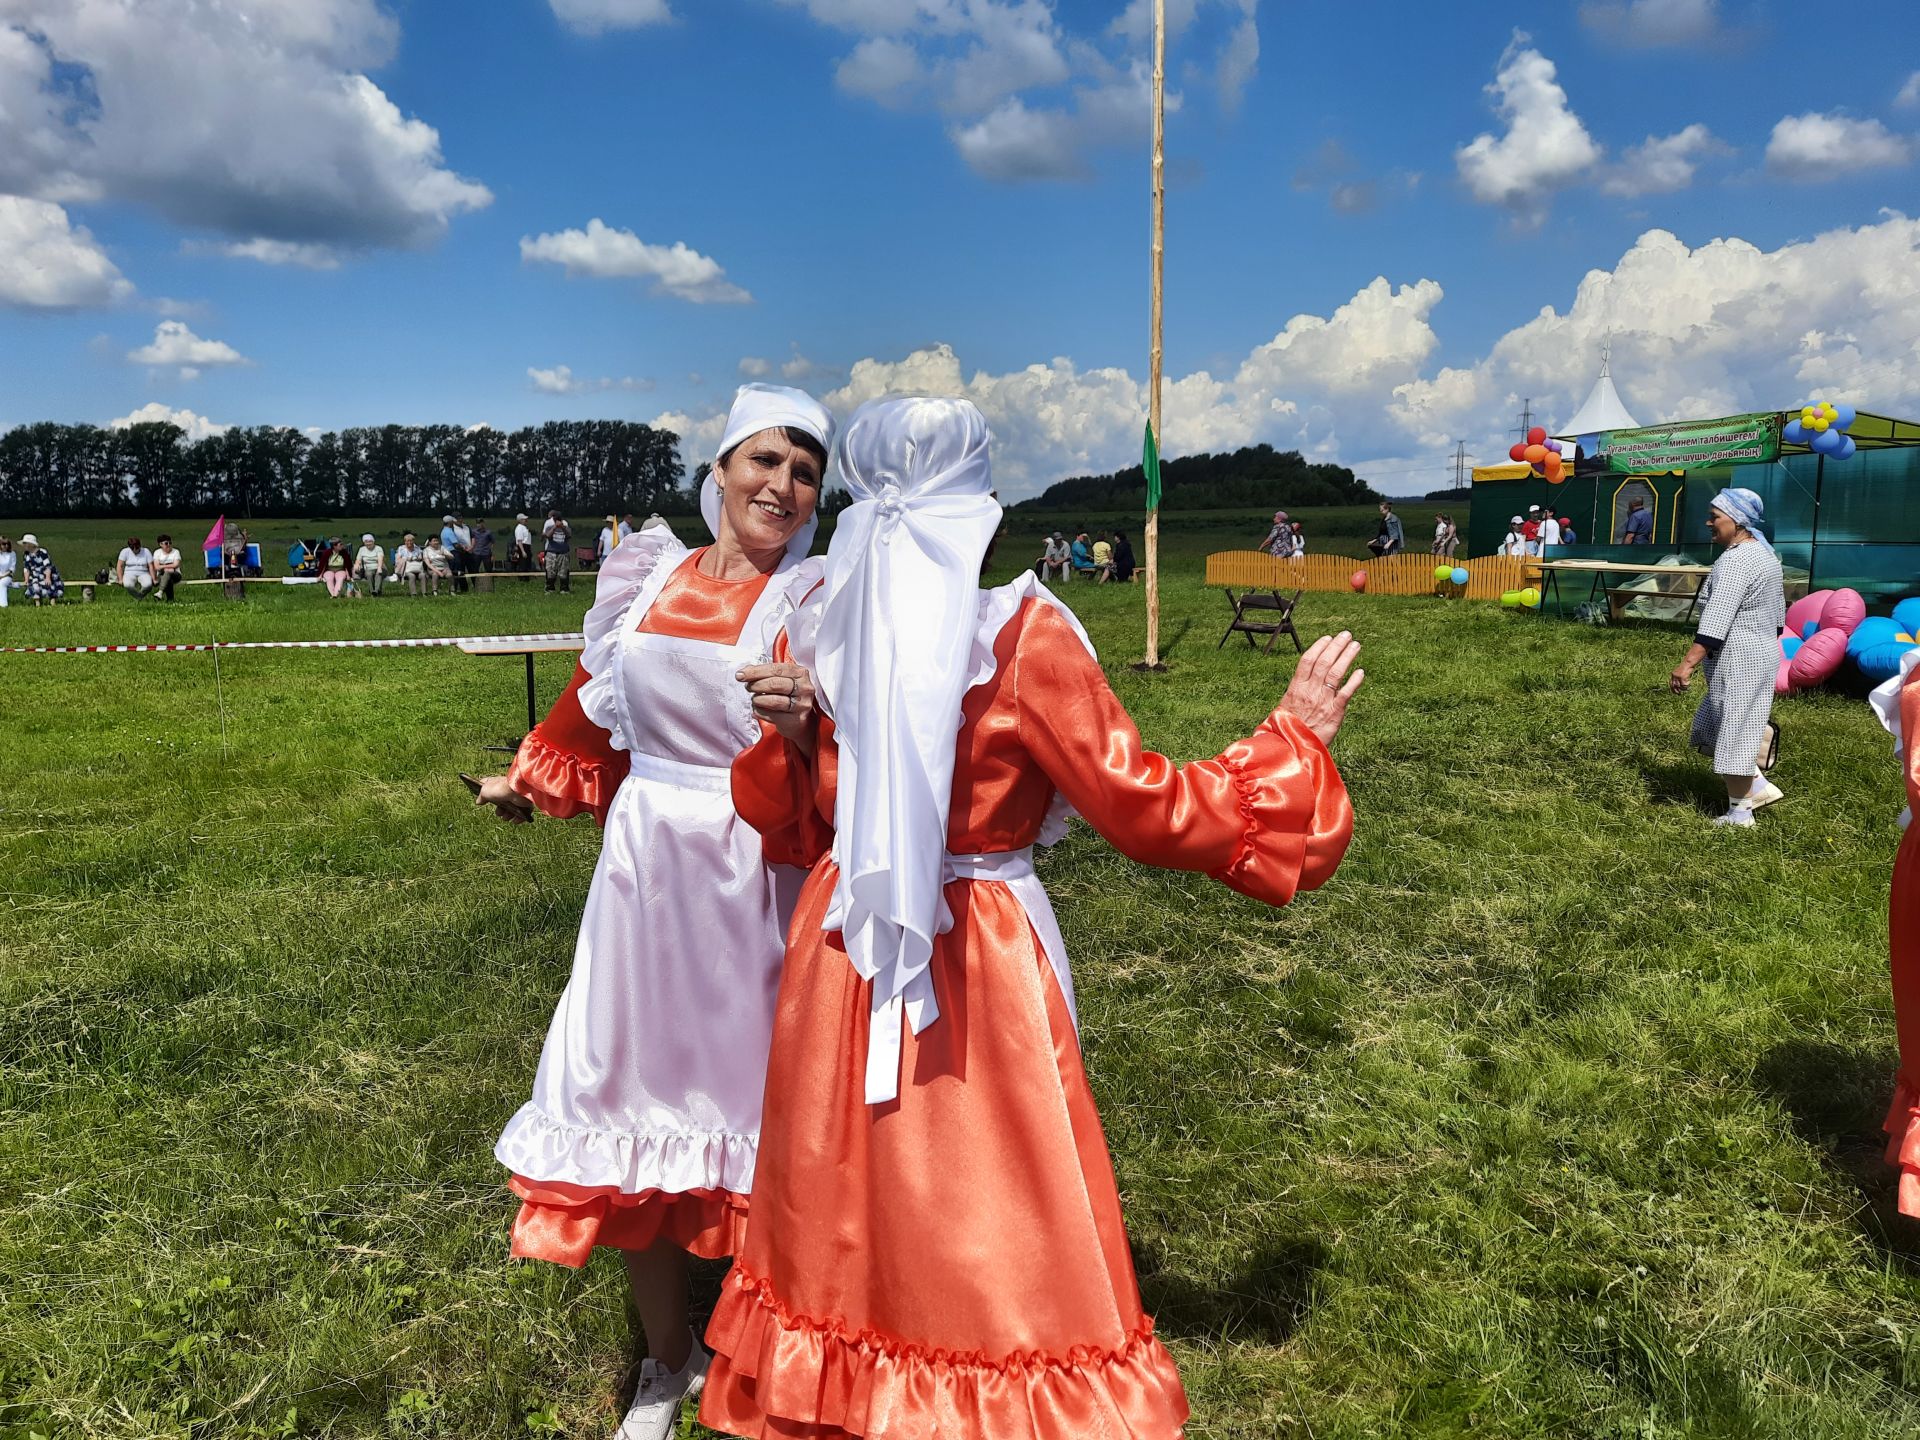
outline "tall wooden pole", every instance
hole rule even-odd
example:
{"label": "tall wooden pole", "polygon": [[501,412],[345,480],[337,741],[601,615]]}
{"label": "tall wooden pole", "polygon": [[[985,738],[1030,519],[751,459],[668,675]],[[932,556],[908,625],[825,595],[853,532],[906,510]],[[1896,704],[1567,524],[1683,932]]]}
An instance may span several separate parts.
{"label": "tall wooden pole", "polygon": [[[1154,0],[1154,25],[1152,167],[1151,307],[1149,419],[1156,448],[1162,445],[1161,418],[1164,236],[1164,132],[1165,0]],[[1145,663],[1151,669],[1159,666],[1159,585],[1158,562],[1159,519],[1157,505],[1149,508],[1145,524],[1147,629]]]}

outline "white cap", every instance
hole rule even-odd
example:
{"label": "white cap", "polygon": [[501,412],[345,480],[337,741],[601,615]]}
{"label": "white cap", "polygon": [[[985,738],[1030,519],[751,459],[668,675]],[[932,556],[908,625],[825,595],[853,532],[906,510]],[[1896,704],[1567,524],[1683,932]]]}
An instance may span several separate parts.
{"label": "white cap", "polygon": [[19,544],[26,545],[38,546],[37,537],[31,533],[24,534],[20,537]]}
{"label": "white cap", "polygon": [[366,544],[374,543],[375,539],[375,535],[367,533],[362,535],[362,542]]}

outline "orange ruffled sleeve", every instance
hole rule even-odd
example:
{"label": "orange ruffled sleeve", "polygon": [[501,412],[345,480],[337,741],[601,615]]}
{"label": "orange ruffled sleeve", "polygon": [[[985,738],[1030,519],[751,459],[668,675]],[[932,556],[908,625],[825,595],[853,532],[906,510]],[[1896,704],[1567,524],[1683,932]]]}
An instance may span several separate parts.
{"label": "orange ruffled sleeve", "polygon": [[[770,724],[762,721],[759,741],[735,758],[732,768],[732,795],[737,814],[761,835],[765,861],[808,869],[831,850],[834,830],[823,814],[815,762],[783,738]],[[832,721],[821,717],[815,756],[831,753]],[[776,642],[772,658],[781,664],[789,660],[786,637],[783,633]]]}
{"label": "orange ruffled sleeve", "polygon": [[509,784],[545,814],[564,819],[589,811],[603,827],[614,795],[630,768],[627,754],[613,748],[608,733],[585,715],[578,698],[580,688],[592,677],[577,663],[574,675],[545,718],[523,739],[508,774]]}
{"label": "orange ruffled sleeve", "polygon": [[1318,737],[1300,721],[1276,711],[1249,737],[1231,745],[1219,756],[1181,766],[1143,747],[1136,727],[1070,624],[1050,606],[1029,602],[1013,665],[1021,742],[1079,814],[1129,858],[1158,867],[1202,872],[1253,898],[1278,906],[1330,879],[1349,845],[1353,820],[1350,799],[1333,759]]}
{"label": "orange ruffled sleeve", "polygon": [[1905,785],[1913,818],[1903,835],[1895,861],[1889,900],[1890,976],[1900,1060],[1895,1092],[1884,1127],[1888,1136],[1887,1159],[1900,1170],[1896,1204],[1902,1213],[1920,1219],[1920,666],[1910,671],[1900,693]]}

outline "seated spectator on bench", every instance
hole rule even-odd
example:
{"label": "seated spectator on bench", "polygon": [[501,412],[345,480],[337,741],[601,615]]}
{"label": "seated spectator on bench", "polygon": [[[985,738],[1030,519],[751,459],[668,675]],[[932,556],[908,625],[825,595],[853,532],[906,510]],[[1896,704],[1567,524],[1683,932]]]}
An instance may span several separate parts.
{"label": "seated spectator on bench", "polygon": [[174,598],[173,590],[181,578],[182,555],[173,544],[170,535],[161,534],[153,554],[153,568],[154,586],[157,592],[164,600],[171,602]]}
{"label": "seated spectator on bench", "polygon": [[1040,561],[1042,581],[1046,583],[1064,582],[1069,578],[1070,548],[1061,531],[1055,531],[1046,543]]}
{"label": "seated spectator on bench", "polygon": [[1105,583],[1111,576],[1113,563],[1111,541],[1103,534],[1099,539],[1095,540],[1091,547],[1093,563],[1093,573],[1100,583]]}
{"label": "seated spectator on bench", "polygon": [[1136,569],[1134,553],[1123,532],[1114,531],[1112,539],[1112,579],[1120,583],[1131,583]]}
{"label": "seated spectator on bench", "polygon": [[153,553],[144,546],[138,537],[129,538],[126,546],[120,551],[116,561],[115,578],[134,598],[141,598],[153,589]]}
{"label": "seated spectator on bench", "polygon": [[1092,579],[1094,572],[1094,563],[1088,537],[1085,532],[1078,533],[1070,548],[1070,562],[1073,573],[1082,577]]}

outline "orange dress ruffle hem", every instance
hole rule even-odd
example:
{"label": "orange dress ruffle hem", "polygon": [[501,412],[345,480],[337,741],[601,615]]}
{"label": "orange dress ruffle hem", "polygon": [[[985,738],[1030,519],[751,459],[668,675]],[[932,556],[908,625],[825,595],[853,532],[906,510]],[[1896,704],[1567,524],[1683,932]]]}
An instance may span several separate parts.
{"label": "orange dress ruffle hem", "polygon": [[633,1194],[607,1187],[589,1188],[558,1181],[536,1182],[514,1174],[508,1186],[523,1201],[512,1228],[512,1256],[540,1259],[574,1268],[583,1267],[595,1245],[633,1251],[644,1251],[661,1239],[702,1258],[717,1259],[738,1254],[744,1246],[749,1198],[726,1190],[700,1190],[677,1193],[655,1191]]}
{"label": "orange dress ruffle hem", "polygon": [[[1889,1136],[1887,1160],[1899,1167],[1898,1210],[1920,1219],[1920,818],[1913,819],[1903,835],[1894,866],[1889,901],[1889,964],[1900,1058],[1894,1097],[1884,1127]],[[1920,817],[1920,667],[1910,671],[1900,693],[1904,778],[1911,814]]]}
{"label": "orange dress ruffle hem", "polygon": [[[936,943],[932,966],[941,1014],[920,1035],[904,1034],[900,1098],[876,1107],[863,1099],[870,996],[835,934],[821,931],[837,874],[822,852],[830,839],[838,756],[828,721],[810,766],[771,731],[734,764],[735,808],[774,845],[819,847],[791,929],[778,1004],[749,1233],[706,1334],[713,1353],[700,1419],[726,1434],[787,1440],[1173,1440],[1189,1413],[1175,1365],[1142,1307],[1113,1171],[1066,998],[1019,898],[1003,881],[953,880],[944,891],[954,924]],[[1351,833],[1351,807],[1330,756],[1308,729],[1277,716],[1221,756],[1182,767],[1142,749],[1137,732],[1069,623],[1047,603],[1029,599],[994,639],[992,675],[969,692],[963,709],[948,844],[954,854],[1017,850],[1035,842],[1058,792],[1123,852],[1147,863],[1202,872],[1273,904],[1331,876]]]}

